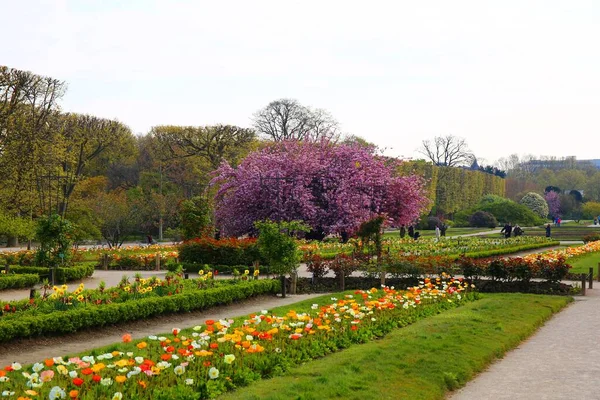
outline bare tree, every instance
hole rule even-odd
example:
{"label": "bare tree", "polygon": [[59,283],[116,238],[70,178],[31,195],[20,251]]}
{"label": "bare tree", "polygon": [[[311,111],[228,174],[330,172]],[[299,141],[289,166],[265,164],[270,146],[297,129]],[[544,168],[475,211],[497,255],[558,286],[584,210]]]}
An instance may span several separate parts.
{"label": "bare tree", "polygon": [[429,140],[423,140],[421,149],[418,150],[423,154],[437,166],[444,166],[453,167],[463,165],[469,165],[474,159],[474,155],[469,149],[465,140],[465,139],[451,135],[434,137],[433,142]]}
{"label": "bare tree", "polygon": [[218,168],[224,158],[233,165],[243,157],[255,142],[256,136],[255,130],[229,125],[217,125],[204,127],[182,126],[156,126],[151,129],[150,136],[155,139],[156,150],[154,149],[159,159],[164,161],[198,156],[207,160],[213,169]]}
{"label": "bare tree", "polygon": [[264,136],[274,141],[293,140],[308,140],[315,141],[323,139],[332,140],[337,140],[340,135],[339,125],[329,112],[323,109],[317,109],[313,110],[308,107],[301,105],[297,100],[291,99],[279,99],[270,103],[264,108],[255,113],[253,120],[255,129]]}

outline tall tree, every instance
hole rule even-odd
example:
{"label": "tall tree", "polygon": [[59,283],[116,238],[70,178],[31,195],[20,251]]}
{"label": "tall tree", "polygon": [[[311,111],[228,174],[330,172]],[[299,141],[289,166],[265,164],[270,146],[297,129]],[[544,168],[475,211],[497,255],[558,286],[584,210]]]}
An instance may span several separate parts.
{"label": "tall tree", "polygon": [[429,140],[424,140],[419,151],[423,154],[437,166],[443,166],[452,167],[464,165],[468,165],[474,160],[474,155],[469,149],[465,139],[450,135],[440,136],[434,138],[433,141]]}
{"label": "tall tree", "polygon": [[235,169],[224,163],[212,183],[220,185],[216,198],[216,225],[225,235],[240,235],[252,232],[254,222],[269,219],[277,221],[303,220],[310,225],[316,234],[341,233],[353,233],[360,224],[376,215],[385,214],[396,224],[407,224],[413,222],[427,205],[422,178],[414,176],[393,177],[396,165],[374,155],[371,149],[359,146],[339,145],[330,145],[322,143],[288,141],[275,144],[261,151],[252,153]]}
{"label": "tall tree", "polygon": [[254,114],[254,126],[257,131],[265,137],[274,141],[297,140],[318,141],[323,140],[336,141],[340,136],[340,131],[339,124],[328,111],[321,109],[314,109],[301,105],[296,99],[288,99],[284,98],[271,102],[265,107]]}
{"label": "tall tree", "polygon": [[237,164],[255,144],[256,134],[253,130],[230,125],[216,125],[203,127],[183,126],[156,126],[151,129],[150,134],[155,139],[158,146],[159,156],[163,161],[192,157],[200,157],[205,159],[214,170],[215,170],[225,158],[230,164]]}

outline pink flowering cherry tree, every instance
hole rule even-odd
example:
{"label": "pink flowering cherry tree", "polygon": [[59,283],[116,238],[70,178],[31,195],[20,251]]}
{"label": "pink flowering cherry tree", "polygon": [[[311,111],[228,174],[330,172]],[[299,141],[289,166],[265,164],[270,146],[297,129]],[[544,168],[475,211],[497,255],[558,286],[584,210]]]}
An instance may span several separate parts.
{"label": "pink flowering cherry tree", "polygon": [[216,225],[224,235],[237,236],[253,232],[254,222],[268,219],[286,221],[301,220],[322,234],[355,232],[361,223],[378,215],[385,215],[390,225],[410,224],[416,220],[430,201],[426,198],[422,178],[415,176],[395,177],[393,172],[399,161],[387,159],[373,154],[375,150],[355,145],[336,145],[324,142],[318,143],[289,141],[277,143],[247,156],[236,169],[224,162],[214,173],[212,184],[219,185],[215,200],[215,213]]}

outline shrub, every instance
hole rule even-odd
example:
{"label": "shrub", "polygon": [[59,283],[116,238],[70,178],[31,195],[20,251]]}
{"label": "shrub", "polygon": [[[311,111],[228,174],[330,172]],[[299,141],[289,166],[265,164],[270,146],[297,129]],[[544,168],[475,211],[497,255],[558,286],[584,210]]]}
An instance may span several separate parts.
{"label": "shrub", "polygon": [[586,243],[600,240],[600,233],[590,233],[592,234],[588,234],[583,237],[583,242]]}
{"label": "shrub", "polygon": [[[78,280],[92,276],[94,272],[94,266],[91,264],[83,264],[67,267],[58,267],[56,270],[56,281],[59,283],[63,283],[71,281]],[[25,274],[34,274],[38,275],[38,281],[44,278],[50,278],[51,274],[51,270],[45,267],[29,266],[9,266],[9,272],[20,275]]]}
{"label": "shrub", "polygon": [[37,274],[0,274],[0,290],[7,289],[13,289],[28,288],[33,286],[38,283],[39,277]]}
{"label": "shrub", "polygon": [[482,227],[495,228],[497,225],[497,221],[495,217],[491,213],[484,211],[476,211],[469,219],[469,225],[475,227]]}
{"label": "shrub", "polygon": [[520,200],[520,204],[524,205],[541,218],[547,218],[549,212],[549,208],[547,203],[545,199],[540,194],[533,192],[529,192]]}
{"label": "shrub", "polygon": [[210,238],[197,238],[185,242],[179,246],[179,258],[181,262],[188,263],[202,264],[223,265],[252,265],[255,261],[259,261],[264,264],[256,243],[256,239],[243,239],[229,238],[217,240]]}

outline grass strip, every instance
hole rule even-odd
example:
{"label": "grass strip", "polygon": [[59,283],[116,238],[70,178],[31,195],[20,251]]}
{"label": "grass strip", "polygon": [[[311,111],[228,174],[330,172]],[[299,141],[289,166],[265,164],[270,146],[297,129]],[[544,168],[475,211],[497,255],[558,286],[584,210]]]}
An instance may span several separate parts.
{"label": "grass strip", "polygon": [[594,267],[594,277],[598,277],[598,271],[597,267],[600,262],[600,252],[593,252],[573,258],[567,261],[573,268],[569,271],[571,274],[575,274],[588,273],[590,267]]}
{"label": "grass strip", "polygon": [[569,303],[573,299],[565,297],[518,294],[486,294],[483,299],[423,320],[404,328],[394,330],[383,339],[347,349],[315,361],[308,362],[290,371],[286,375],[258,382],[250,386],[222,396],[218,399],[289,399],[302,400],[343,398],[360,400],[401,399],[443,399],[448,391],[462,386],[476,374],[529,336],[551,316]]}

